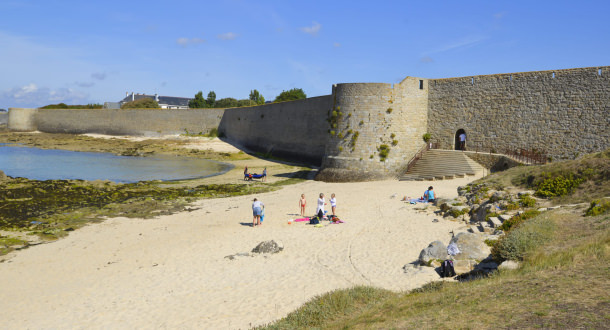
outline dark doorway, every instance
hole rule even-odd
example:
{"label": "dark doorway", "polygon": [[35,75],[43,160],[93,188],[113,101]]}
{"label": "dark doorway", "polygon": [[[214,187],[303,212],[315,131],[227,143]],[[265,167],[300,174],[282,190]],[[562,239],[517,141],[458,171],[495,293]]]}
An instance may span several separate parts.
{"label": "dark doorway", "polygon": [[[466,134],[464,129],[458,129],[455,135],[455,144],[454,149],[457,150],[465,150],[465,146]],[[462,133],[464,138],[464,140],[462,144],[461,137]]]}

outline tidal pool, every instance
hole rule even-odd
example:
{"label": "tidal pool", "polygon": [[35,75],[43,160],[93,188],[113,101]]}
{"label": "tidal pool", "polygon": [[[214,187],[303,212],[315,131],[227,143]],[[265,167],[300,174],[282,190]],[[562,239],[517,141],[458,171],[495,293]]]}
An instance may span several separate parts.
{"label": "tidal pool", "polygon": [[201,178],[221,174],[231,169],[234,165],[210,160],[171,156],[134,157],[128,156],[119,156],[107,153],[79,152],[60,150],[50,150],[28,147],[0,144],[0,169],[7,175],[13,177],[23,177],[35,180],[76,179],[89,180],[109,180],[115,182],[127,183],[150,180],[161,180],[168,181]]}

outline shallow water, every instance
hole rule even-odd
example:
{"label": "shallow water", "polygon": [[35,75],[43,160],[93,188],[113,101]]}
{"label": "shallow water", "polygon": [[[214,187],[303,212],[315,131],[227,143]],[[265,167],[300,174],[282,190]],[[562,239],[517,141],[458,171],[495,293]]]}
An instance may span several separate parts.
{"label": "shallow water", "polygon": [[78,152],[62,150],[48,150],[30,147],[0,145],[0,170],[4,171],[6,175],[13,177],[23,177],[36,180],[65,179],[100,180],[107,180],[125,183],[149,180],[177,180],[201,178],[221,174],[231,169],[234,165],[208,160],[182,157],[168,156],[140,157],[118,156],[108,153]]}

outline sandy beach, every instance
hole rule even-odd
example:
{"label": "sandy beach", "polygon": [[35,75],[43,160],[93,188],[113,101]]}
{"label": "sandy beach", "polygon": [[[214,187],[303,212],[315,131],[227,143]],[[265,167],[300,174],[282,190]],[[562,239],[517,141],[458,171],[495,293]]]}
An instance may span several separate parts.
{"label": "sandy beach", "polygon": [[[0,318],[5,329],[144,328],[245,329],[281,318],[313,297],[336,289],[362,285],[370,285],[397,291],[409,290],[440,278],[434,270],[426,267],[405,273],[402,268],[416,259],[422,249],[435,240],[449,241],[451,231],[467,230],[463,224],[441,218],[430,211],[415,210],[418,206],[399,201],[403,195],[419,197],[432,183],[439,197],[455,197],[458,187],[476,179],[469,178],[432,182],[383,181],[359,183],[330,183],[307,181],[264,194],[195,201],[190,211],[151,219],[114,218],[76,230],[67,237],[51,243],[34,246],[15,253],[0,265]],[[298,218],[300,194],[306,194],[308,215],[313,215],[320,191],[329,199],[331,193],[337,194],[338,208],[337,213],[345,223],[332,225],[325,221],[321,229],[302,222],[289,224],[288,220]],[[264,166],[270,169],[269,183],[280,180],[299,168],[261,159],[235,160],[235,169],[222,175],[196,180],[200,183],[242,183],[243,166],[261,170]],[[234,147],[217,139],[195,138],[185,147],[217,151],[238,152]],[[277,254],[240,256],[231,260],[226,256],[249,253],[259,243],[268,240],[282,242],[285,250]],[[266,205],[266,216],[262,226],[252,227],[251,203],[255,196]]]}
{"label": "sandy beach", "polygon": [[[256,196],[266,204],[266,217],[262,227],[251,227],[251,202],[255,195],[197,201],[196,210],[152,219],[115,218],[83,228],[56,242],[28,248],[0,265],[1,290],[0,315],[4,328],[205,328],[242,329],[267,323],[284,316],[315,296],[335,289],[361,285],[370,285],[398,291],[409,290],[439,278],[431,268],[405,275],[402,266],[417,259],[420,250],[433,240],[449,240],[451,230],[466,230],[462,224],[440,218],[432,214],[414,210],[414,206],[400,201],[402,195],[418,196],[431,182],[408,182],[390,181],[359,183],[328,183],[308,181]],[[288,224],[289,219],[297,218],[299,195],[306,193],[308,213],[314,213],[317,194],[321,192],[337,194],[338,213],[345,222],[317,228],[303,223]],[[285,250],[279,254],[242,257],[230,260],[224,256],[250,252],[260,241],[273,240],[284,242]],[[474,178],[434,182],[438,196],[455,197],[457,188]]]}

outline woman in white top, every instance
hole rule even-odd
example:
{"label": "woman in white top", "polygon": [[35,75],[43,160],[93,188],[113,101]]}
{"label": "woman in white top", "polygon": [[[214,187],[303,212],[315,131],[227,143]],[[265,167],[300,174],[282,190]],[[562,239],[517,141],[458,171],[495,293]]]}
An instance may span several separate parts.
{"label": "woman in white top", "polygon": [[320,193],[317,205],[316,213],[321,219],[324,214],[324,205],[326,205],[323,193]]}
{"label": "woman in white top", "polygon": [[333,194],[332,192],[330,202],[332,211],[332,215],[335,215],[336,209],[336,200],[334,192]]}

